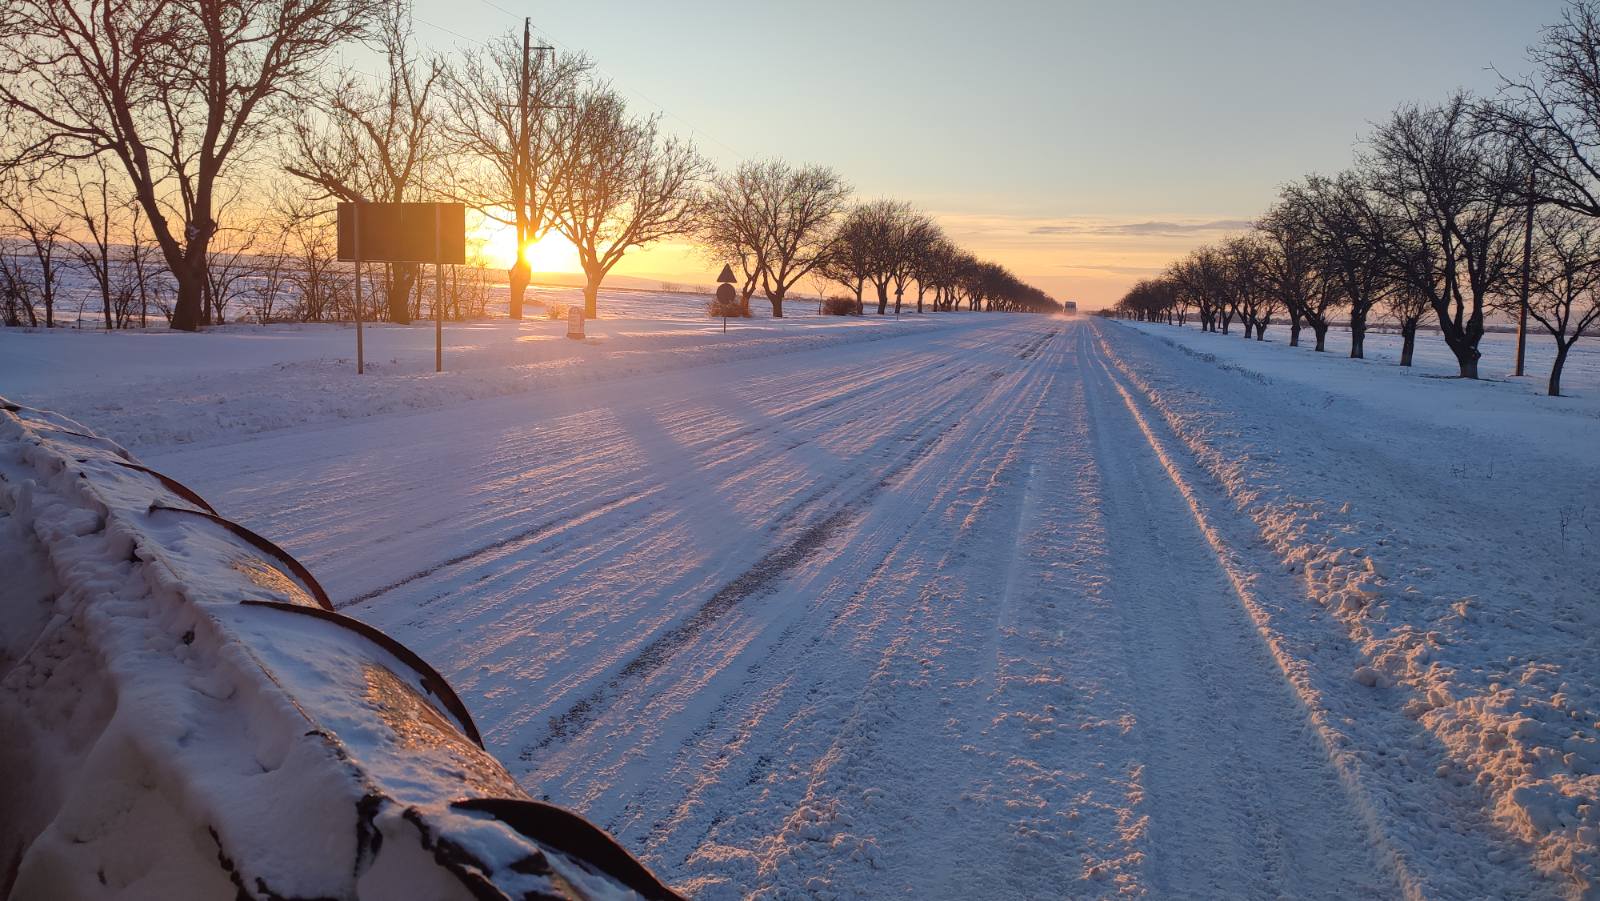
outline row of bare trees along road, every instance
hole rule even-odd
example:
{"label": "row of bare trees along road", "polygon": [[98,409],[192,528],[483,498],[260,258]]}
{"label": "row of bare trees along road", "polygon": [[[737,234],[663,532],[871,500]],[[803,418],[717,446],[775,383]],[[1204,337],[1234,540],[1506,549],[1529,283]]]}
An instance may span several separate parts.
{"label": "row of bare trees along road", "polygon": [[1249,232],[1192,252],[1159,277],[1137,283],[1113,310],[1117,315],[1183,324],[1194,314],[1202,329],[1228,333],[1236,321],[1245,337],[1263,340],[1272,322],[1287,319],[1291,346],[1309,329],[1320,352],[1331,324],[1341,318],[1351,329],[1351,358],[1362,358],[1367,325],[1377,316],[1387,316],[1404,336],[1400,365],[1411,366],[1417,331],[1431,315],[1465,378],[1476,378],[1487,315],[1495,312],[1540,326],[1556,343],[1547,392],[1560,395],[1562,370],[1573,344],[1600,324],[1600,2],[1576,0],[1531,51],[1532,76],[1504,79],[1500,92],[1484,99],[1459,92],[1441,103],[1408,105],[1398,110],[1361,144],[1354,167],[1333,175],[1311,175],[1283,187],[1278,199]]}
{"label": "row of bare trees along road", "polygon": [[[593,317],[602,281],[630,251],[667,239],[695,241],[717,267],[728,262],[741,272],[740,314],[759,289],[777,317],[798,283],[840,287],[851,295],[829,303],[831,311],[861,313],[869,290],[881,314],[915,285],[915,309],[1056,311],[1061,305],[1002,268],[958,249],[929,217],[893,200],[857,201],[841,175],[824,166],[759,160],[717,174],[690,142],[663,131],[659,116],[636,116],[584,55],[535,46],[527,27],[452,56],[423,50],[413,37],[408,0],[5,0],[0,6],[0,287],[0,313],[8,324],[53,326],[68,286],[62,272],[89,273],[106,328],[147,324],[153,309],[184,331],[223,321],[231,307],[258,321],[344,319],[354,315],[354,271],[334,258],[332,203],[458,200],[515,232],[517,257],[509,273],[509,314],[520,319],[532,274],[527,247],[552,232],[572,243],[584,275],[586,312]],[[388,264],[373,272],[374,301],[363,315],[403,323],[421,314],[427,285],[416,264]],[[483,316],[488,289],[481,246],[472,271],[454,276],[431,308],[444,316]],[[336,64],[344,49],[367,53],[380,62],[376,74]]]}

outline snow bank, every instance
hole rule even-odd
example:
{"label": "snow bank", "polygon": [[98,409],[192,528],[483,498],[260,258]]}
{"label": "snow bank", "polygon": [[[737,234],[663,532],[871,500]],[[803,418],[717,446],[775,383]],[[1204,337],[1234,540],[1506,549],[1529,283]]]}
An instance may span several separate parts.
{"label": "snow bank", "polygon": [[213,515],[197,496],[134,463],[125,450],[67,419],[0,401],[0,738],[0,896],[55,899],[233,897],[474,898],[674,896],[603,834],[571,814],[532,801],[482,747],[470,717],[447,683],[411,652],[372,629],[334,614],[313,578],[269,543]]}
{"label": "snow bank", "polygon": [[[1299,350],[1180,330],[1099,325],[1103,349],[1132,392],[1155,411],[1223,501],[1254,528],[1235,543],[1249,565],[1277,571],[1256,576],[1271,606],[1258,623],[1280,651],[1308,705],[1324,712],[1332,743],[1380,794],[1374,805],[1396,823],[1437,816],[1436,830],[1453,829],[1452,814],[1407,811],[1418,795],[1408,785],[1429,778],[1481,796],[1495,823],[1512,840],[1488,863],[1501,864],[1521,844],[1536,866],[1584,898],[1600,892],[1600,609],[1600,544],[1599,479],[1594,456],[1600,431],[1586,407],[1563,398],[1533,398],[1522,386],[1408,379],[1352,360],[1289,360]],[[1326,634],[1317,630],[1317,620],[1332,621],[1358,662],[1343,674],[1326,672]],[[1395,710],[1421,728],[1411,735],[1374,716],[1350,686],[1384,710]],[[1308,614],[1271,588],[1284,575],[1315,608]],[[1321,367],[1346,366],[1339,379],[1315,380]]]}

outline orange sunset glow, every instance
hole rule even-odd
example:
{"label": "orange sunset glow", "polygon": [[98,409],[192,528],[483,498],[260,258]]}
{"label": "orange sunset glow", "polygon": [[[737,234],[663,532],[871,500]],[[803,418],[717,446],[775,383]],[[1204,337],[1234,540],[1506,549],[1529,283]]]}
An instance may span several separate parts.
{"label": "orange sunset glow", "polygon": [[[494,219],[486,218],[470,231],[469,242],[479,248],[488,266],[497,269],[508,269],[516,260],[516,236],[514,226]],[[553,230],[527,245],[527,256],[532,270],[537,273],[579,273],[581,268],[576,247],[562,235]]]}

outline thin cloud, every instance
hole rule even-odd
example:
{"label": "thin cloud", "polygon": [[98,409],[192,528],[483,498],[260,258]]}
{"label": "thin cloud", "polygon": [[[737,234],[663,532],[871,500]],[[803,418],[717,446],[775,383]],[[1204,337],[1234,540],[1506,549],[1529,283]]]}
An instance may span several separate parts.
{"label": "thin cloud", "polygon": [[1206,233],[1235,231],[1247,229],[1253,224],[1250,220],[1232,219],[1222,219],[1199,222],[1186,223],[1167,221],[1149,221],[1129,223],[1061,224],[1038,226],[1030,230],[1030,235],[1107,235],[1149,237],[1185,237]]}
{"label": "thin cloud", "polygon": [[1060,267],[1070,274],[1085,277],[1124,276],[1150,276],[1162,272],[1164,267],[1156,266],[1088,265],[1077,265],[1067,264]]}

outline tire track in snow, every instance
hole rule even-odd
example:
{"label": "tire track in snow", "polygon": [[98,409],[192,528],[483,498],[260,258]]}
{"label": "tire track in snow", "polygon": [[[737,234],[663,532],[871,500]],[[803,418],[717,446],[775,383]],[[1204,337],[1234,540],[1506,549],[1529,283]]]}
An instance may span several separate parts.
{"label": "tire track in snow", "polygon": [[544,538],[557,535],[571,527],[584,524],[599,516],[648,497],[660,489],[648,489],[624,493],[590,505],[575,514],[566,514],[540,522],[528,528],[437,562],[384,585],[342,602],[338,606],[340,610],[361,604],[459,565],[474,562],[489,554],[499,551],[515,552]]}
{"label": "tire track in snow", "polygon": [[[957,361],[937,360],[932,371],[953,367],[959,379],[937,379],[933,421],[909,411],[901,415],[901,425],[880,434],[860,455],[873,464],[864,472],[850,468],[840,471],[838,481],[821,484],[792,506],[771,531],[793,536],[736,574],[695,610],[637,645],[626,658],[606,662],[607,675],[556,714],[548,715],[548,726],[537,739],[519,741],[518,757],[526,761],[580,733],[633,685],[644,680],[744,599],[765,593],[784,574],[804,562],[816,546],[818,537],[848,524],[856,510],[883,488],[885,476],[934,451],[947,428],[931,436],[916,437],[934,422],[945,422],[964,412],[962,398],[975,389],[991,395],[997,387]],[[850,392],[850,400],[827,416],[827,435],[848,435],[862,418],[883,418],[884,410],[881,392]],[[928,372],[927,348],[907,357],[894,371]],[[794,519],[842,490],[843,494],[810,518],[810,526],[794,526]],[[1021,342],[1019,352],[1034,335],[1002,329],[999,337]],[[695,503],[687,491],[661,499],[664,504]],[[817,413],[818,404],[802,404],[797,411],[807,415]],[[708,447],[720,445],[719,436],[709,435],[701,442]],[[894,388],[893,379],[874,376],[888,391]]]}
{"label": "tire track in snow", "polygon": [[[669,485],[659,484],[614,495],[543,520],[535,525],[500,537],[424,567],[383,585],[368,590],[338,604],[340,609],[356,606],[450,570],[475,564],[487,556],[518,552],[547,538],[557,538],[600,517],[610,515],[669,490]],[[701,453],[713,446],[722,448],[736,441],[757,437],[769,432],[799,428],[833,413],[853,411],[852,421],[875,410],[871,391],[904,375],[899,369],[889,369],[868,379],[856,391],[820,397],[780,413],[773,423],[740,429],[728,434],[706,438],[685,448],[687,455]],[[737,468],[750,451],[738,454],[726,455],[717,461],[717,465]],[[937,362],[927,370],[930,377],[961,364],[958,359]],[[682,503],[685,491],[662,499],[665,505]],[[800,439],[785,446],[784,450],[792,450],[807,443],[811,439]]]}
{"label": "tire track in snow", "polygon": [[[1009,493],[1026,490],[1009,474],[1025,463],[1014,451],[1049,387],[1033,372],[1027,388],[1015,378],[969,412],[967,433],[948,451],[957,465],[946,468],[933,456],[898,477],[899,491],[867,512],[879,525],[861,524],[847,555],[829,563],[830,583],[852,590],[843,602],[811,609],[748,665],[741,689],[726,697],[716,711],[757,709],[765,735],[736,728],[709,762],[719,778],[691,780],[693,788],[665,821],[657,819],[643,840],[664,861],[678,860],[708,842],[707,834],[735,824],[729,817],[746,816],[740,797],[754,790],[767,795],[775,789],[757,784],[778,760],[759,749],[801,734],[833,743],[804,753],[820,767],[799,799],[768,798],[762,805],[785,817],[777,833],[756,841],[768,861],[736,883],[746,891],[781,891],[791,842],[797,850],[816,837],[816,811],[839,809],[847,800],[836,793],[839,772],[876,771],[864,761],[885,754],[885,770],[902,769],[916,753],[910,749],[943,743],[937,730],[914,729],[885,748],[877,736],[885,706],[898,690],[899,674],[942,635],[964,631],[948,622],[957,576],[968,564],[966,531],[989,521],[954,503],[961,494],[984,484],[989,488],[977,494],[980,509],[988,509],[996,478],[1009,482]],[[875,852],[870,830],[863,838],[836,837],[837,862],[814,858],[813,863],[848,867],[897,852]],[[883,607],[905,590],[904,574],[946,571],[909,597],[902,617]],[[840,665],[852,655],[842,648],[829,651],[823,641],[830,635],[868,653],[859,668]],[[824,826],[849,827],[843,815],[824,814]],[[833,662],[820,672],[806,663],[821,654]],[[872,651],[875,633],[891,628],[887,643]],[[747,746],[756,749],[736,764],[726,756]],[[765,680],[776,679],[787,689],[776,699]],[[920,857],[938,860],[951,855],[923,848]],[[827,881],[828,867],[818,867],[812,879]],[[679,768],[688,771],[700,761],[686,756]],[[971,453],[977,448],[1011,450],[993,455]],[[782,753],[791,766],[798,762],[793,748]],[[997,514],[1008,518],[1016,506],[1002,505]],[[799,805],[799,814],[786,815],[787,805]],[[871,614],[866,623],[846,619]]]}
{"label": "tire track in snow", "polygon": [[[508,754],[518,754],[548,734],[548,717],[565,709],[573,700],[597,689],[642,648],[689,613],[675,601],[670,604],[628,602],[629,606],[611,604],[595,608],[589,600],[582,609],[560,595],[550,595],[536,586],[553,584],[580,586],[595,578],[608,582],[634,581],[657,565],[644,555],[659,556],[662,523],[631,522],[620,513],[613,513],[608,526],[595,525],[585,531],[588,537],[560,557],[541,556],[537,561],[506,558],[501,566],[509,580],[494,588],[472,584],[470,593],[485,598],[480,614],[467,609],[461,616],[442,606],[425,618],[405,622],[404,629],[419,629],[418,638],[451,634],[449,624],[438,619],[442,614],[458,622],[478,621],[459,643],[465,656],[456,656],[457,677],[469,695],[474,691],[472,679],[482,672],[488,676],[528,666],[516,659],[516,649],[541,643],[529,640],[537,629],[557,636],[569,628],[558,623],[553,631],[539,622],[546,615],[534,609],[596,611],[609,616],[614,609],[634,618],[628,611],[637,606],[641,621],[631,627],[621,622],[599,634],[590,623],[583,625],[590,635],[610,634],[624,640],[597,643],[571,644],[551,658],[534,661],[543,683],[556,689],[526,695],[531,703],[515,711],[516,718],[509,722],[478,714],[509,748]],[[743,546],[770,551],[770,538],[775,532],[781,543],[797,532],[796,520],[808,521],[812,515],[825,515],[834,496],[845,496],[881,472],[894,467],[896,458],[926,425],[929,410],[942,410],[951,417],[963,414],[974,392],[992,390],[992,385],[977,372],[963,372],[958,366],[959,378],[941,378],[908,396],[909,404],[890,399],[904,390],[888,380],[882,390],[839,406],[819,424],[820,431],[807,440],[837,444],[842,440],[854,445],[852,453],[867,462],[867,466],[852,465],[847,457],[829,457],[828,478],[807,476],[800,484],[811,486],[803,496],[785,488],[788,498],[772,515],[787,525],[780,528],[766,528],[741,542],[741,547],[726,547],[710,564],[743,559]],[[715,498],[687,487],[670,495],[656,495],[652,503],[662,514],[685,515],[689,522],[719,517]],[[683,574],[653,581],[644,597],[686,598],[707,569],[703,564],[674,564]],[[965,340],[990,346],[1016,343],[1031,332],[992,326]],[[893,370],[915,375],[929,363],[927,356],[931,348],[897,361]],[[396,604],[414,600],[415,586],[388,598],[377,611],[410,609]],[[532,595],[535,606],[507,605],[501,598]],[[510,698],[503,676],[495,676],[493,696]],[[830,381],[818,384],[832,394],[847,391],[848,386]],[[517,584],[519,568],[539,583],[525,587]],[[716,433],[697,439],[696,446],[716,447]],[[484,632],[482,614],[500,617],[493,628]],[[457,653],[448,645],[431,653],[447,658]],[[551,763],[547,756],[539,754],[539,768],[546,773]],[[739,469],[718,460],[715,471]],[[872,444],[859,444],[864,425]],[[876,372],[883,361],[862,360]],[[618,553],[625,548],[629,562],[624,565]],[[720,478],[741,477],[743,471],[733,471]],[[756,485],[768,495],[774,486]],[[564,568],[573,559],[581,569]],[[942,364],[945,354],[934,353],[934,359]],[[705,549],[695,546],[693,553],[697,558]],[[560,671],[575,664],[577,668],[567,674]],[[625,731],[637,728],[630,722]],[[571,597],[585,598],[582,592]],[[942,340],[935,347],[950,343]]]}
{"label": "tire track in snow", "polygon": [[[1100,368],[1119,395],[1170,479],[1179,490],[1285,682],[1292,689],[1308,724],[1361,820],[1365,832],[1393,873],[1405,898],[1482,895],[1486,879],[1508,879],[1523,897],[1557,897],[1556,888],[1540,879],[1528,860],[1525,846],[1516,857],[1504,853],[1509,838],[1488,820],[1488,803],[1475,786],[1455,787],[1425,772],[1422,779],[1382,769],[1381,759],[1388,754],[1406,755],[1404,748],[1366,749],[1380,760],[1379,767],[1368,766],[1346,727],[1380,725],[1389,735],[1407,736],[1404,746],[1413,748],[1429,740],[1420,725],[1375,699],[1366,703],[1360,694],[1329,689],[1328,680],[1346,680],[1362,661],[1346,635],[1321,617],[1321,609],[1306,593],[1303,585],[1281,573],[1281,563],[1269,551],[1249,552],[1244,547],[1266,546],[1255,523],[1234,508],[1226,486],[1208,481],[1212,476],[1198,459],[1201,444],[1163,404],[1154,390],[1113,351],[1103,333],[1095,342]],[[1450,839],[1435,850],[1417,829],[1442,828],[1449,823]],[[1448,812],[1432,824],[1432,810]]]}
{"label": "tire track in snow", "polygon": [[[735,607],[753,597],[770,591],[776,584],[816,553],[834,533],[852,523],[890,482],[882,476],[801,531],[792,541],[771,551],[724,586],[685,619],[650,641],[618,670],[614,676],[550,720],[549,733],[522,751],[519,758],[527,762],[553,743],[565,741],[590,726],[608,704],[626,692],[627,688],[659,669],[710,626]],[[896,460],[895,467],[910,467],[935,450],[952,429],[947,425],[934,435],[923,439]]]}
{"label": "tire track in snow", "polygon": [[[1395,892],[1366,843],[1354,839],[1347,826],[1361,817],[1293,692],[1254,627],[1250,602],[1231,557],[1209,542],[1210,526],[1191,505],[1187,485],[1177,480],[1165,451],[1111,373],[1086,331],[1083,337],[1092,419],[1104,466],[1110,538],[1119,551],[1109,571],[1129,657],[1141,662],[1132,671],[1150,826],[1151,888],[1167,894],[1198,885],[1208,892],[1260,898],[1277,897],[1288,888],[1318,896]],[[1148,455],[1118,452],[1144,443]]]}

